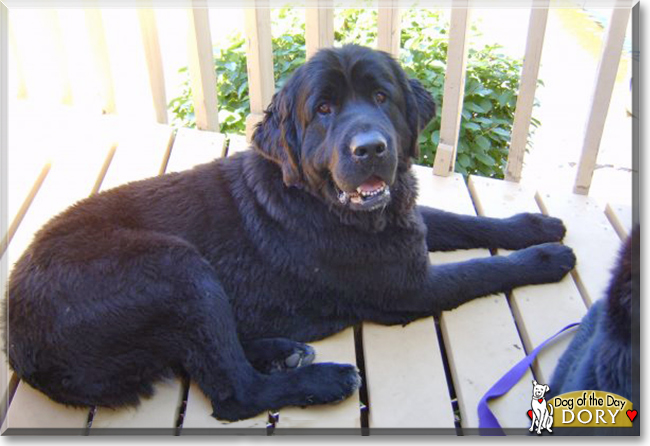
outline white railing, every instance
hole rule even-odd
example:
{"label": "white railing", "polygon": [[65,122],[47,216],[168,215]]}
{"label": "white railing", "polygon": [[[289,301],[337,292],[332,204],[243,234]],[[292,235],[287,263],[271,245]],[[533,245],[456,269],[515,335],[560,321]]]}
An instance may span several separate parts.
{"label": "white railing", "polygon": [[[453,172],[457,149],[463,100],[468,45],[467,38],[471,6],[476,3],[469,0],[449,0],[452,9],[439,143],[434,164],[434,174],[446,176]],[[584,133],[582,154],[573,191],[580,194],[588,193],[621,54],[632,1],[620,1],[614,10],[606,33],[591,106]],[[506,180],[518,182],[521,177],[531,118],[548,14],[549,0],[532,0],[528,35],[505,176]],[[246,134],[249,139],[255,125],[261,118],[275,91],[271,39],[270,0],[251,0],[246,2],[245,25],[250,112],[246,119]],[[217,93],[208,12],[206,0],[190,0],[194,8],[187,11],[189,68],[197,129],[219,131]],[[151,0],[137,0],[139,22],[155,118],[160,123],[167,123],[167,101],[157,26]],[[100,9],[86,9],[84,15],[102,99],[102,111],[109,114],[115,111],[114,82],[110,64]],[[334,0],[313,0],[306,9],[306,53],[309,58],[318,48],[332,46],[334,42]],[[378,9],[378,48],[397,56],[400,48],[400,0],[381,0]],[[67,67],[61,66],[61,102],[69,101],[70,80],[65,75]],[[61,35],[56,11],[48,16],[55,41]],[[18,66],[18,93],[24,96],[30,94]],[[56,58],[63,63],[66,59],[62,53]],[[10,45],[15,45],[10,27]],[[54,45],[62,52],[61,45]]]}

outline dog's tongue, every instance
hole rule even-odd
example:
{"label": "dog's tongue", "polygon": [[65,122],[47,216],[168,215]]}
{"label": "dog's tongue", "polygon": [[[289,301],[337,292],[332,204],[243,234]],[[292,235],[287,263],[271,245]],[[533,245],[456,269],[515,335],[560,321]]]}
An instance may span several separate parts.
{"label": "dog's tongue", "polygon": [[375,176],[373,176],[360,185],[357,189],[362,192],[371,192],[381,188],[385,185],[385,182],[379,178]]}

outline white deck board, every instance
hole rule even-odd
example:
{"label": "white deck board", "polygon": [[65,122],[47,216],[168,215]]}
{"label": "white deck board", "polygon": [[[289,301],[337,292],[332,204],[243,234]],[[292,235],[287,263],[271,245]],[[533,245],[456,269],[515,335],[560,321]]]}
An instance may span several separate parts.
{"label": "white deck board", "polygon": [[[338,404],[311,406],[305,408],[289,407],[280,410],[276,430],[280,433],[282,428],[360,428],[360,416],[359,395],[358,391]],[[339,333],[318,342],[310,343],[316,351],[316,357],[315,362],[331,362],[349,364],[356,364],[356,359],[353,329],[350,327]]]}
{"label": "white deck board", "polygon": [[[586,312],[586,307],[570,275],[558,283],[523,287],[513,290],[510,302],[527,351],[531,351],[566,325],[580,321]],[[470,190],[479,214],[490,217],[503,218],[522,212],[539,212],[535,199],[535,191],[513,182],[471,176],[469,182]],[[539,382],[548,383],[559,358],[567,347],[575,332],[571,332],[563,336],[539,354],[533,365],[536,378]],[[499,250],[499,254],[508,255],[504,250]]]}
{"label": "white deck board", "polygon": [[[524,357],[524,349],[504,294],[499,294],[473,300],[452,311],[443,312],[441,316],[441,327],[461,415],[461,427],[466,428],[478,428],[477,406],[484,393],[506,372]],[[461,175],[453,174],[448,177],[433,176],[431,170],[416,166],[415,171],[418,176],[420,195],[436,208],[463,214],[475,214],[469,193]],[[529,404],[532,374],[529,370],[507,395],[490,403],[491,408],[503,427],[528,427],[528,419],[520,415]],[[433,264],[462,261],[477,257],[490,255],[488,250],[471,250],[446,253],[431,253],[430,258]],[[521,412],[512,408],[522,407]]]}
{"label": "white deck board", "polygon": [[206,163],[223,156],[225,139],[223,134],[186,128],[181,128],[177,131],[165,173],[182,171],[190,168],[196,165]]}
{"label": "white deck board", "polygon": [[174,430],[182,397],[181,384],[178,379],[167,381],[160,381],[155,384],[155,394],[150,398],[141,398],[139,406],[114,409],[98,407],[92,423],[91,436],[94,429],[112,429],[116,428],[125,429],[149,428],[162,429],[158,432],[172,434]]}
{"label": "white deck board", "polygon": [[55,402],[50,399],[24,382],[20,382],[13,399],[7,415],[6,424],[8,429],[35,429],[34,433],[38,433],[37,429],[69,429],[78,430],[77,434],[82,434],[85,430],[89,412],[89,408],[71,408]]}
{"label": "white deck board", "polygon": [[416,320],[405,327],[397,326],[386,327],[372,323],[363,323],[363,343],[369,405],[369,428],[454,428],[454,415],[433,317]]}
{"label": "white deck board", "polygon": [[111,131],[115,138],[119,143],[110,167],[101,186],[102,191],[130,182],[156,176],[160,174],[163,167],[167,164],[168,149],[172,135],[171,128],[161,124],[132,126],[119,121]]}
{"label": "white deck board", "polygon": [[[438,338],[433,318],[423,318],[404,327],[399,326],[387,327],[369,323],[363,325],[363,342],[369,403],[369,428],[454,428],[454,416]],[[435,206],[428,194],[420,195],[419,204]]]}
{"label": "white deck board", "polygon": [[181,434],[189,434],[188,430],[195,429],[252,429],[260,430],[266,428],[268,420],[268,413],[264,412],[254,417],[248,419],[230,423],[218,420],[212,416],[213,409],[210,401],[200,389],[196,383],[192,382],[189,389],[187,404]]}
{"label": "white deck board", "polygon": [[228,156],[251,149],[251,143],[247,142],[245,136],[241,135],[229,135],[229,139]]}
{"label": "white deck board", "polygon": [[572,274],[585,302],[589,305],[604,296],[609,282],[614,262],[620,246],[620,239],[605,215],[604,208],[594,199],[587,196],[569,193],[562,193],[541,190],[536,194],[536,199],[541,210],[545,213],[562,219],[567,227],[567,233],[563,242],[574,250],[578,259],[577,265]]}

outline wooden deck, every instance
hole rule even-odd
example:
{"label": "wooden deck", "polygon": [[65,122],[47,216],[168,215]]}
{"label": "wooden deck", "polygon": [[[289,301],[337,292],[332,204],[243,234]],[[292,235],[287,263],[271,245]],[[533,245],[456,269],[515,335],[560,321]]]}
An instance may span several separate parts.
{"label": "wooden deck", "polygon": [[[502,217],[525,211],[546,213],[563,218],[569,230],[565,241],[578,255],[578,267],[560,283],[516,289],[511,295],[496,295],[478,299],[436,318],[421,319],[405,327],[385,327],[367,323],[315,344],[317,360],[356,363],[366,377],[359,393],[338,405],[306,408],[287,408],[237,423],[223,424],[211,417],[210,403],[194,384],[173,380],[157,385],[157,394],[134,409],[112,410],[103,408],[73,409],[54,403],[22,382],[8,387],[11,402],[4,421],[5,434],[37,433],[94,435],[111,433],[208,434],[248,433],[261,435],[303,433],[343,432],[353,434],[399,432],[470,434],[478,427],[476,405],[484,393],[499,377],[541,342],[570,322],[578,322],[592,303],[602,297],[616,253],[631,224],[631,207],[622,204],[600,203],[591,198],[545,188],[529,189],[515,183],[470,176],[468,183],[459,175],[435,177],[430,169],[419,167],[415,169],[420,180],[420,203],[460,213]],[[164,125],[131,127],[105,116],[80,129],[73,117],[64,117],[55,124],[39,123],[38,131],[11,127],[8,176],[10,225],[2,246],[2,261],[11,268],[38,228],[47,220],[78,199],[132,180],[180,170],[247,148],[242,138],[185,129],[176,132]],[[532,378],[548,383],[557,359],[571,338],[569,334],[544,351],[524,378],[506,396],[490,404],[504,428],[527,428]],[[487,249],[429,254],[434,264],[492,255]]]}

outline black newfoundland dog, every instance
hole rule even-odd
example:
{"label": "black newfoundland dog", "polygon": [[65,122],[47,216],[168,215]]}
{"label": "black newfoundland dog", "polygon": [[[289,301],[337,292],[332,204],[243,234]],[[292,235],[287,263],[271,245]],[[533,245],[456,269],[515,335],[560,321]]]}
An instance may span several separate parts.
{"label": "black newfoundland dog", "polygon": [[[216,418],[234,420],[250,417],[267,409],[328,403],[347,398],[361,383],[355,366],[329,363],[313,364],[314,351],[302,342],[320,339],[365,320],[398,325],[456,307],[471,299],[525,285],[558,281],[575,266],[573,251],[558,243],[566,231],[558,219],[525,213],[503,220],[462,216],[416,206],[416,182],[409,168],[418,151],[418,134],[436,113],[432,97],[387,54],[357,46],[322,50],[301,67],[276,95],[254,134],[254,150],[175,173],[125,185],[76,203],[41,229],[12,272],[8,294],[8,358],[18,376],[56,401],[72,405],[120,406],[137,403],[140,395],[152,395],[152,382],[173,372],[185,371],[211,400]],[[432,267],[426,252],[477,247],[520,250],[506,257],[493,257]]]}

